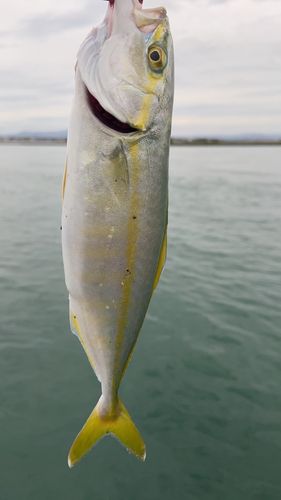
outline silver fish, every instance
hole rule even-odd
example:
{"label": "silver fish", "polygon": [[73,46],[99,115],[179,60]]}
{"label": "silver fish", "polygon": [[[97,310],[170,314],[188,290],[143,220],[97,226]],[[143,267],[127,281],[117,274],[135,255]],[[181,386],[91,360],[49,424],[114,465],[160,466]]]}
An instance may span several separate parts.
{"label": "silver fish", "polygon": [[76,68],[75,91],[68,134],[67,159],[63,183],[62,243],[66,285],[69,292],[71,329],[79,338],[101,384],[102,394],[95,408],[74,442],[69,454],[69,467],[73,466],[100,438],[109,433],[115,436],[127,450],[143,461],[146,455],[145,444],[118,395],[118,389],[136,343],[153,292],[158,282],[166,258],[168,191],[168,163],[173,97],[173,53],[172,40],[166,10],[162,8],[142,10],[142,0],[110,0],[104,21],[90,32],[78,52]]}

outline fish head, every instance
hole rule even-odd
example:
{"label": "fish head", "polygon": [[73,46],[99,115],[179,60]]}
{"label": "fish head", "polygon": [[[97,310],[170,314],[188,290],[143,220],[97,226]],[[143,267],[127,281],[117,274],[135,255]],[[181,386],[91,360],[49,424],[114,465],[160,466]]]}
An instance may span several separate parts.
{"label": "fish head", "polygon": [[172,109],[173,91],[173,53],[172,40],[166,10],[162,7],[155,9],[142,9],[142,0],[111,0],[103,23],[92,30],[80,48],[77,56],[79,73],[87,90],[88,100],[95,115],[101,110],[112,117],[111,121],[121,122],[127,126],[127,131],[145,131],[151,128],[159,118],[159,114],[165,108]]}

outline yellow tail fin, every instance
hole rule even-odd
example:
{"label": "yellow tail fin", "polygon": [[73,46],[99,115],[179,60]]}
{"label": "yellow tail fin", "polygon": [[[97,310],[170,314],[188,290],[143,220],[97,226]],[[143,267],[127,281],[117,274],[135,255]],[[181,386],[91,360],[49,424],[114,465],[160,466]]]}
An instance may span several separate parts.
{"label": "yellow tail fin", "polygon": [[73,467],[101,438],[108,434],[114,435],[127,450],[129,453],[133,453],[138,458],[144,461],[146,457],[146,451],[144,443],[137,429],[133,423],[127,410],[118,396],[118,401],[116,411],[114,417],[100,417],[98,410],[99,403],[98,403],[75,440],[69,453],[68,460],[69,467]]}

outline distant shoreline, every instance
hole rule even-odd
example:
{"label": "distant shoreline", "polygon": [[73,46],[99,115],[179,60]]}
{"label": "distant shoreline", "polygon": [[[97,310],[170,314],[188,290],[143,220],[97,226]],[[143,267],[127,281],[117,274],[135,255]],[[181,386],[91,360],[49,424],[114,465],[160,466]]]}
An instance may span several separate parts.
{"label": "distant shoreline", "polygon": [[[281,140],[227,140],[218,139],[198,138],[190,139],[176,138],[171,138],[171,146],[281,146]],[[61,145],[65,146],[67,141],[66,138],[43,138],[25,137],[21,138],[15,137],[0,137],[0,145],[34,145],[38,146],[45,145],[43,146],[52,145],[61,146]]]}
{"label": "distant shoreline", "polygon": [[0,145],[34,145],[38,146],[43,145],[58,145],[56,146],[66,145],[67,141],[66,139],[49,138],[43,139],[45,138],[34,138],[30,137],[18,138],[9,137],[1,138],[0,136]]}
{"label": "distant shoreline", "polygon": [[276,145],[281,146],[281,139],[276,141],[277,140],[227,140],[219,139],[197,138],[191,139],[171,138],[171,145],[176,146],[269,146]]}

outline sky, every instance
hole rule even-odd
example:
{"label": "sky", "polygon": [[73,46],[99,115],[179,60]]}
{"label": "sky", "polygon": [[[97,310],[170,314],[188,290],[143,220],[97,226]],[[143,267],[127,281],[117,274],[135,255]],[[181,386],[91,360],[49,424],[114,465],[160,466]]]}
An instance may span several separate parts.
{"label": "sky", "polygon": [[[281,135],[281,0],[162,0],[144,0],[143,8],[149,8],[164,5],[168,11],[175,50],[175,97],[172,134],[179,137],[220,136],[243,134],[256,134]],[[9,0],[1,10],[0,31],[0,135],[15,134],[24,131],[43,132],[67,130],[74,85],[74,68],[77,50],[91,28],[103,19],[108,3],[102,0]]]}

